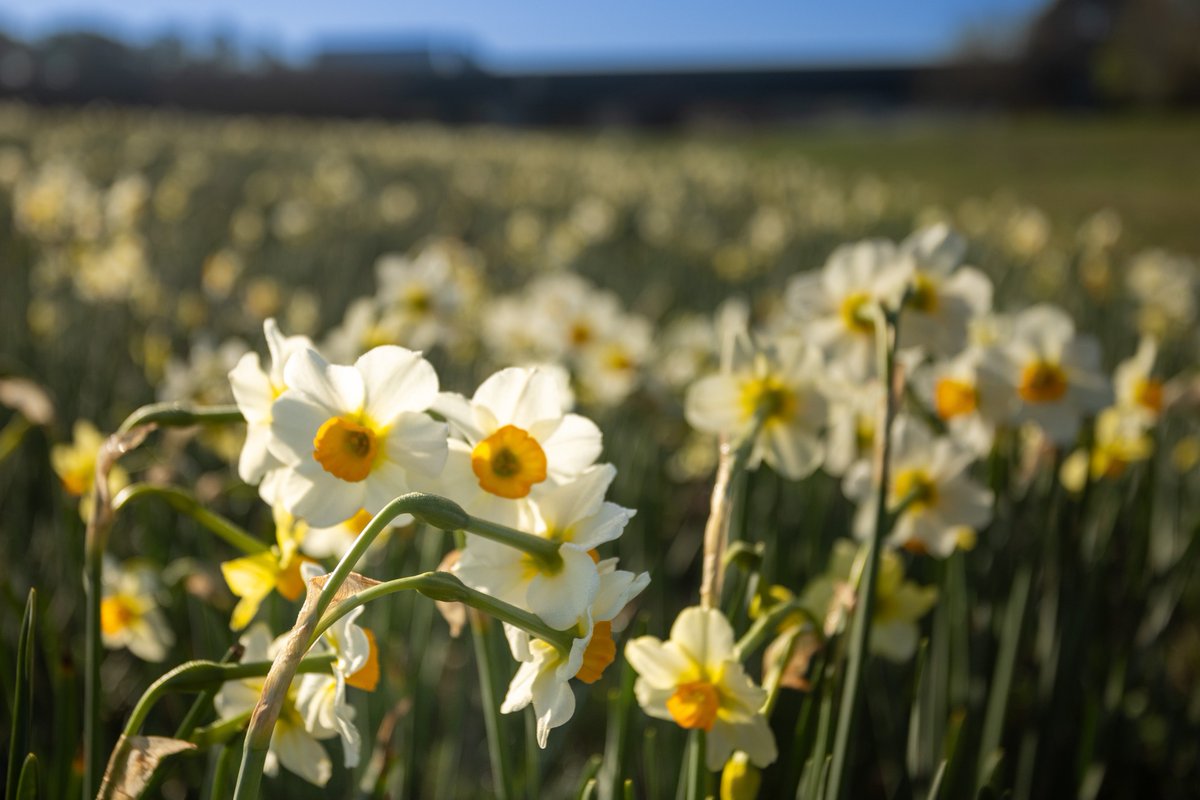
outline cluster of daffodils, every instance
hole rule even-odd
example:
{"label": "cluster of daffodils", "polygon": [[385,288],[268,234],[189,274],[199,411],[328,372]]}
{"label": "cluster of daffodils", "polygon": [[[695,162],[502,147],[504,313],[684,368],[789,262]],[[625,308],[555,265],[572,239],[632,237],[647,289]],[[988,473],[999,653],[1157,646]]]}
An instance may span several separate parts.
{"label": "cluster of daffodils", "polygon": [[424,351],[440,346],[454,353],[468,354],[473,344],[468,333],[476,327],[482,279],[479,254],[459,243],[449,240],[439,240],[429,244],[410,257],[394,253],[382,255],[375,264],[377,289],[375,293],[351,302],[340,325],[328,335],[322,350],[336,359],[349,361],[373,347],[392,343]]}
{"label": "cluster of daffodils", "polygon": [[[694,324],[679,341],[695,343],[692,363],[717,362],[717,370],[695,378],[683,399],[686,418],[697,431],[721,438],[749,470],[764,463],[788,480],[800,480],[820,469],[839,479],[845,496],[857,506],[851,533],[868,541],[882,519],[887,531],[877,579],[870,650],[900,663],[913,658],[919,638],[919,621],[934,605],[937,591],[905,579],[905,559],[971,550],[992,519],[994,495],[973,476],[973,467],[1002,441],[1030,443],[1037,449],[1081,447],[1064,462],[1064,481],[1076,483],[1118,475],[1129,463],[1148,458],[1167,390],[1155,373],[1156,343],[1146,338],[1134,356],[1118,366],[1112,381],[1103,373],[1098,342],[1080,333],[1064,310],[1044,303],[1007,316],[992,311],[992,283],[978,270],[964,264],[966,242],[945,225],[921,229],[900,244],[872,239],[837,248],[821,270],[792,278],[779,311],[757,330],[726,310],[709,326]],[[708,732],[708,766],[715,770],[732,755],[762,767],[775,756],[764,714],[769,708],[736,661],[728,662],[732,634],[719,611],[696,608],[681,613],[666,644],[645,638],[629,644],[628,659],[639,673],[638,699],[648,714]],[[828,568],[797,594],[781,585],[755,596],[797,609],[777,628],[781,632],[806,630],[821,642],[844,631],[863,577],[866,548],[848,540],[836,541]],[[888,405],[895,407],[890,422],[886,487],[880,488],[880,439]],[[779,652],[770,648],[763,669]]]}
{"label": "cluster of daffodils", "polygon": [[1079,332],[1065,310],[1043,303],[1010,315],[993,312],[991,282],[978,270],[964,264],[966,242],[948,227],[939,225],[919,230],[899,245],[885,240],[869,240],[837,248],[821,270],[794,277],[788,287],[783,308],[756,332],[726,330],[720,370],[695,381],[685,394],[686,417],[695,429],[737,442],[751,440],[750,467],[763,460],[787,479],[800,479],[820,468],[841,479],[845,495],[860,506],[854,531],[865,538],[871,528],[876,505],[874,449],[887,390],[879,374],[878,327],[897,319],[896,359],[901,409],[893,423],[887,510],[897,516],[890,542],[916,552],[945,557],[956,549],[969,549],[991,518],[992,495],[970,476],[972,465],[989,454],[1002,433],[1024,429],[1047,446],[1067,449],[1090,438],[1091,447],[1074,458],[1089,461],[1092,478],[1118,474],[1125,464],[1147,458],[1152,446],[1150,432],[1162,408],[1165,389],[1154,373],[1155,344],[1145,339],[1134,358],[1121,364],[1111,380],[1104,374],[1097,340]]}
{"label": "cluster of daffodils", "polygon": [[528,283],[521,292],[499,298],[485,319],[484,341],[493,360],[502,363],[540,363],[563,364],[568,367],[581,400],[596,406],[610,406],[620,403],[638,387],[644,367],[654,353],[652,324],[644,317],[625,311],[615,293],[596,288],[583,278],[571,273],[558,273],[541,277]]}
{"label": "cluster of daffodils", "polygon": [[[341,618],[325,632],[309,653],[316,656],[329,655],[331,671],[309,673],[302,676],[288,688],[272,737],[264,768],[265,774],[276,775],[280,765],[315,785],[324,786],[333,774],[332,762],[320,741],[340,737],[346,767],[358,765],[362,739],[355,724],[355,710],[347,698],[349,689],[373,693],[379,682],[379,659],[373,632],[356,624],[364,609],[360,606]],[[246,719],[259,701],[265,678],[252,678],[225,683],[213,700],[219,717],[224,720]],[[273,660],[285,643],[286,635],[272,639],[269,628],[263,623],[255,623],[239,639],[245,661]],[[307,577],[322,574],[322,570],[312,566]]]}
{"label": "cluster of daffodils", "polygon": [[[452,570],[465,585],[536,617],[563,636],[551,642],[506,624],[507,639],[519,666],[501,709],[509,713],[534,705],[539,744],[545,748],[550,730],[569,721],[575,707],[572,681],[595,682],[615,658],[614,624],[623,608],[647,586],[650,577],[619,569],[616,558],[602,558],[599,549],[619,538],[634,512],[604,499],[617,470],[600,462],[601,433],[593,422],[569,411],[572,397],[558,371],[534,368],[507,368],[484,380],[472,397],[440,391],[437,372],[419,353],[393,345],[374,346],[350,365],[330,364],[304,337],[285,337],[271,320],[264,326],[271,360],[265,366],[256,353],[245,354],[230,373],[233,391],[249,428],[238,471],[275,510],[276,546],[221,565],[230,589],[240,598],[230,625],[239,630],[252,623],[262,601],[273,592],[296,600],[309,578],[324,572],[313,560],[342,554],[375,513],[399,496],[417,490],[449,498],[484,525],[503,526],[556,543],[556,556],[550,560],[469,532]],[[357,760],[358,737],[344,693],[361,670],[361,633],[346,617],[325,636],[337,655],[333,675],[308,675],[295,687],[294,710],[285,709],[271,745],[277,762],[317,784],[329,779],[329,766],[315,741],[340,734],[348,767]],[[219,706],[225,716],[243,712],[259,685],[229,689]],[[247,633],[244,644],[270,655],[261,627]]]}

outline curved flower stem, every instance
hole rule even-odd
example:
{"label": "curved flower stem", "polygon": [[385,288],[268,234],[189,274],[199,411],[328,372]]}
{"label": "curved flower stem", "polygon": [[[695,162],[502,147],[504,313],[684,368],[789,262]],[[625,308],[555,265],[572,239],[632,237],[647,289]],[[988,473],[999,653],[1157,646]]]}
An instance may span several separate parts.
{"label": "curved flower stem", "polygon": [[734,658],[743,663],[767,638],[776,627],[787,617],[794,614],[801,614],[819,636],[821,629],[820,621],[813,618],[810,612],[804,608],[796,601],[792,600],[774,606],[757,618],[753,624],[735,645]]}
{"label": "curved flower stem", "polygon": [[100,624],[101,584],[103,559],[114,514],[108,482],[109,473],[119,458],[140,445],[148,434],[157,427],[172,427],[239,422],[245,420],[235,405],[206,408],[192,408],[176,404],[151,404],[135,410],[103,444],[96,459],[94,501],[85,536],[85,657],[83,727],[84,766],[81,787],[83,800],[93,800],[100,780],[100,759],[104,750],[100,719],[100,663],[103,652]]}
{"label": "curved flower stem", "polygon": [[[273,661],[230,663],[207,661],[193,661],[184,663],[166,673],[148,687],[136,705],[123,731],[125,736],[133,736],[139,733],[153,705],[168,692],[195,692],[218,687],[228,681],[267,676]],[[297,673],[328,672],[336,657],[335,653],[324,653],[304,658],[297,668]]]}
{"label": "curved flower stem", "polygon": [[558,550],[561,543],[474,517],[469,517],[463,529],[469,532],[526,552],[553,570],[561,566],[562,560]]}
{"label": "curved flower stem", "polygon": [[[315,639],[315,634],[325,612],[335,600],[348,600],[342,586],[374,540],[400,515],[409,514],[432,526],[446,531],[465,530],[490,538],[547,560],[558,559],[558,543],[471,517],[457,504],[436,495],[413,492],[399,497],[387,504],[362,531],[331,573],[326,577],[319,595],[310,590],[293,628],[265,681],[262,695],[252,715],[246,738],[234,799],[245,800],[258,797],[263,766],[276,720],[297,666]],[[449,585],[438,583],[444,590]]]}
{"label": "curved flower stem", "polygon": [[535,615],[463,584],[456,576],[446,572],[431,571],[374,585],[337,604],[332,611],[324,616],[314,631],[311,643],[315,643],[320,636],[339,619],[355,608],[387,595],[406,590],[414,590],[437,601],[462,603],[522,629],[552,644],[561,651],[569,653],[574,637],[571,632],[553,629]]}
{"label": "curved flower stem", "polygon": [[875,603],[875,591],[879,568],[879,553],[888,530],[890,517],[887,505],[891,448],[891,426],[896,413],[895,352],[898,312],[889,312],[876,306],[875,332],[880,375],[885,388],[885,398],[876,443],[877,505],[872,535],[866,555],[851,631],[842,693],[833,748],[827,797],[831,800],[839,800],[847,795],[849,778],[847,771],[852,732],[855,725],[864,663],[866,659],[871,625]]}
{"label": "curved flower stem", "polygon": [[113,501],[113,512],[119,511],[133,501],[146,497],[157,497],[162,499],[175,510],[191,518],[234,547],[248,555],[265,552],[270,549],[268,544],[259,540],[231,521],[203,507],[193,495],[179,487],[142,483],[135,483],[126,487],[117,494]]}
{"label": "curved flower stem", "polygon": [[[130,756],[132,739],[139,734],[153,706],[168,692],[206,692],[214,690],[229,681],[266,675],[272,666],[270,661],[235,663],[204,661],[193,661],[184,663],[166,673],[148,687],[136,705],[110,758],[106,776],[97,795],[98,800],[110,800],[114,786],[110,784],[107,776],[115,773],[117,766]],[[306,658],[298,665],[297,673],[329,672],[337,654],[328,653]]]}
{"label": "curved flower stem", "polygon": [[127,417],[118,430],[117,434],[123,434],[143,425],[154,425],[160,427],[187,427],[203,424],[222,424],[244,422],[244,416],[236,405],[225,405],[205,407],[195,407],[174,403],[157,403],[140,407]]}

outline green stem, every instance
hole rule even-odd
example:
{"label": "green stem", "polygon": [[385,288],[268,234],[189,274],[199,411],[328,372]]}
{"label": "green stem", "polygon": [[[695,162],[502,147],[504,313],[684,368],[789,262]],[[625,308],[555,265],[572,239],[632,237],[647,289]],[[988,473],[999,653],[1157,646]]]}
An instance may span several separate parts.
{"label": "green stem", "polygon": [[229,785],[233,770],[238,758],[239,750],[238,744],[234,739],[227,742],[222,746],[215,765],[213,773],[210,796],[211,800],[224,800],[228,795]]}
{"label": "green stem", "polygon": [[819,633],[821,626],[818,620],[814,619],[809,612],[793,600],[775,605],[766,612],[758,617],[753,624],[735,645],[734,657],[737,661],[744,662],[770,635],[785,618],[792,614],[800,614],[805,617],[815,630]]}
{"label": "green stem", "polygon": [[704,800],[707,796],[707,786],[709,778],[709,773],[706,762],[706,738],[705,731],[697,729],[692,731],[689,737],[688,748],[688,779],[687,800]]}
{"label": "green stem", "polygon": [[[227,663],[208,661],[192,661],[181,665],[163,675],[145,691],[132,712],[123,732],[128,737],[138,735],[150,711],[156,702],[169,692],[190,692],[203,691],[222,685],[228,681],[267,676],[273,661],[263,661],[236,663]],[[336,653],[327,653],[303,658],[297,669],[297,673],[328,672],[336,659]]]}
{"label": "green stem", "polygon": [[257,798],[266,754],[284,695],[295,673],[296,666],[314,640],[313,636],[324,615],[353,569],[376,538],[398,515],[409,514],[434,527],[449,531],[464,529],[524,550],[536,556],[549,560],[552,547],[554,559],[558,559],[557,543],[473,518],[451,501],[433,494],[411,493],[392,500],[366,526],[326,580],[322,590],[315,600],[306,600],[291,634],[268,676],[247,732],[234,800],[251,800]]}
{"label": "green stem", "polygon": [[[798,627],[789,631],[783,650],[782,659],[774,671],[770,684],[764,687],[767,692],[767,698],[761,710],[762,715],[769,719],[779,695],[784,674],[790,661],[791,661],[802,632]],[[767,665],[764,664],[764,672]]]}
{"label": "green stem", "polygon": [[528,553],[552,570],[559,568],[563,562],[559,553],[561,543],[474,517],[470,517],[462,528],[469,532]]}
{"label": "green stem", "polygon": [[875,592],[880,560],[879,555],[888,528],[889,514],[887,503],[891,449],[891,427],[896,410],[894,343],[896,339],[897,317],[877,307],[875,327],[880,376],[885,390],[885,402],[877,449],[879,477],[875,520],[858,594],[847,659],[847,663],[831,762],[829,787],[826,797],[832,800],[840,800],[847,795],[849,782],[848,767],[852,733],[855,726],[864,665],[867,657],[870,631],[875,605]]}
{"label": "green stem", "polygon": [[561,631],[551,628],[536,615],[467,586],[451,573],[431,571],[417,575],[384,582],[362,591],[341,602],[317,624],[311,639],[310,646],[339,619],[354,609],[381,597],[401,591],[414,590],[434,600],[446,602],[460,602],[527,631],[531,634],[546,641],[565,653],[569,653],[575,637],[571,631]]}
{"label": "green stem", "polygon": [[136,483],[126,487],[117,494],[113,501],[113,512],[122,510],[127,504],[145,497],[157,497],[162,499],[175,510],[190,517],[228,543],[248,555],[269,551],[270,547],[231,521],[203,507],[193,495],[178,487],[154,485],[145,483]]}
{"label": "green stem", "polygon": [[472,638],[476,659],[490,760],[494,787],[498,800],[512,800],[511,777],[508,759],[505,752],[496,692],[496,681],[495,676],[497,669],[482,617],[477,614],[469,613]]}
{"label": "green stem", "polygon": [[244,416],[236,405],[228,405],[205,407],[191,407],[175,403],[158,403],[144,406],[136,410],[126,418],[118,430],[118,434],[124,434],[142,425],[155,425],[161,427],[188,427],[201,424],[216,425],[240,422],[244,422]]}
{"label": "green stem", "polygon": [[153,404],[139,408],[126,418],[116,433],[106,440],[97,462],[95,499],[87,529],[85,545],[85,650],[86,664],[84,694],[84,771],[81,783],[83,800],[92,800],[100,781],[100,760],[104,747],[101,727],[100,662],[103,651],[100,626],[101,584],[103,558],[113,519],[113,512],[107,484],[109,471],[120,456],[139,445],[151,426],[179,427],[200,424],[221,424],[244,421],[243,414],[234,406],[221,406],[208,408],[189,408],[175,404]]}
{"label": "green stem", "polygon": [[84,767],[82,779],[82,791],[84,800],[93,800],[98,785],[100,773],[100,760],[103,749],[103,740],[101,726],[100,669],[103,652],[100,619],[102,590],[101,583],[103,556],[103,546],[93,541],[89,543],[86,551],[85,586],[86,590],[85,651],[86,668],[84,694]]}
{"label": "green stem", "polygon": [[248,710],[238,715],[227,719],[220,720],[193,732],[189,740],[199,748],[204,749],[218,744],[223,745],[229,742],[244,731],[250,719],[252,712]]}

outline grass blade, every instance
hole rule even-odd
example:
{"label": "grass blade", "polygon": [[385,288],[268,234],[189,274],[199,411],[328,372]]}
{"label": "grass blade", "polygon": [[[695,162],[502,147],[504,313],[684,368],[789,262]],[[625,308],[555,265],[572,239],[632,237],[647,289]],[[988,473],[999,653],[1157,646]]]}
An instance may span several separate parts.
{"label": "grass blade", "polygon": [[18,640],[14,693],[12,708],[12,730],[10,735],[5,797],[17,797],[21,779],[28,765],[26,757],[30,747],[32,719],[34,638],[35,634],[37,596],[36,589],[31,588],[28,595]]}

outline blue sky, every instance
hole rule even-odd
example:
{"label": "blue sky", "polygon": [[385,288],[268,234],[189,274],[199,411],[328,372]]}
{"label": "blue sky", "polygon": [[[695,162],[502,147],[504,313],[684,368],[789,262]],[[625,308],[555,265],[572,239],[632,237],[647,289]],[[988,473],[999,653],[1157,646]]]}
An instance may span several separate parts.
{"label": "blue sky", "polygon": [[546,66],[577,67],[741,63],[927,60],[950,51],[965,28],[1010,25],[1043,4],[1044,0],[629,0],[432,0],[420,4],[406,0],[191,0],[0,0],[0,28],[22,36],[37,36],[66,28],[91,28],[135,40],[146,40],[170,30],[196,42],[206,41],[217,31],[234,32],[241,43],[263,45],[290,58],[302,58],[329,43],[361,46],[432,37],[468,43],[484,64],[499,69],[531,69]]}

